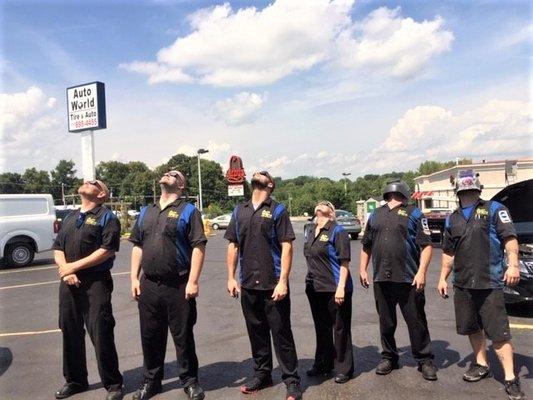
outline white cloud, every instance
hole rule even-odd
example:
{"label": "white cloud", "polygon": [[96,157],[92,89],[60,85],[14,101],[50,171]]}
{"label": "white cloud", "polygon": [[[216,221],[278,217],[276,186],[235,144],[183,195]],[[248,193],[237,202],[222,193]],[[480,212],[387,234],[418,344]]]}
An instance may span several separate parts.
{"label": "white cloud", "polygon": [[215,107],[216,112],[219,118],[223,119],[228,126],[236,126],[252,122],[257,118],[259,110],[262,108],[266,96],[248,92],[241,92],[230,98],[216,102]]}
{"label": "white cloud", "polygon": [[30,86],[25,92],[11,93],[0,93],[0,139],[2,150],[0,156],[0,169],[12,171],[19,170],[32,166],[43,166],[48,167],[58,160],[59,155],[66,152],[57,151],[56,146],[61,142],[68,142],[62,134],[62,125],[59,111],[56,106],[56,98],[46,96],[40,87]]}
{"label": "white cloud", "polygon": [[176,39],[173,44],[158,51],[156,62],[137,61],[119,66],[128,70],[148,75],[149,82],[197,83],[223,87],[268,85],[300,71],[306,71],[318,65],[325,66],[329,65],[351,70],[377,69],[388,76],[410,78],[423,69],[431,59],[449,48],[453,39],[452,33],[444,29],[444,20],[438,17],[430,21],[417,22],[410,18],[401,18],[400,9],[378,8],[360,23],[352,21],[350,14],[353,10],[354,0],[278,0],[259,10],[254,7],[233,10],[229,3],[200,10],[188,17],[192,33]]}

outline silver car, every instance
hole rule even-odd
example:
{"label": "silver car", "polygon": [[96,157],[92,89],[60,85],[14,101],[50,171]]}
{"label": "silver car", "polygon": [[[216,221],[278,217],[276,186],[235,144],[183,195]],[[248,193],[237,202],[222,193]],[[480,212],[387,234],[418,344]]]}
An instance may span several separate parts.
{"label": "silver car", "polygon": [[216,217],[210,220],[210,222],[212,229],[217,230],[222,228],[223,229],[227,228],[230,222],[231,218],[231,214],[225,214]]}

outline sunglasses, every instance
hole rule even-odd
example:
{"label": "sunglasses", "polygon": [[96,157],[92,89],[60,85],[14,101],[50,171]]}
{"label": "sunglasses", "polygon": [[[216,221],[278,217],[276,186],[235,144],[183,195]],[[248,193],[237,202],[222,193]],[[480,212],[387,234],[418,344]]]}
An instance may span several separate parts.
{"label": "sunglasses", "polygon": [[333,211],[335,209],[332,203],[328,201],[321,201],[316,205],[321,205],[325,206],[329,208]]}
{"label": "sunglasses", "polygon": [[164,176],[168,176],[176,178],[179,178],[179,173],[177,172],[167,172],[162,175]]}
{"label": "sunglasses", "polygon": [[91,185],[96,186],[98,189],[103,190],[101,186],[98,181],[94,180],[92,181],[87,181],[85,182]]}

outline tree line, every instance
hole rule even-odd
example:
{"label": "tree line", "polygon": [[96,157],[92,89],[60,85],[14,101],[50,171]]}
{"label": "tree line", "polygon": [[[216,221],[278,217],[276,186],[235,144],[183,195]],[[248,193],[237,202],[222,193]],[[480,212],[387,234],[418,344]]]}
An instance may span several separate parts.
{"label": "tree line", "polygon": [[[355,212],[357,200],[365,200],[371,197],[379,199],[383,188],[388,181],[395,178],[403,179],[414,191],[414,177],[429,174],[455,165],[456,161],[439,162],[435,161],[424,161],[415,171],[399,172],[392,172],[384,174],[369,174],[352,180],[348,179],[333,180],[328,178],[305,176],[289,179],[276,178],[275,198],[285,203],[293,215],[311,214],[317,201],[326,199],[332,202],[338,208]],[[129,208],[136,209],[157,199],[159,192],[159,180],[162,174],[171,169],[179,169],[185,174],[188,180],[187,196],[198,196],[198,163],[196,155],[192,157],[182,154],[176,154],[165,163],[151,169],[145,163],[138,161],[127,162],[113,161],[100,162],[96,168],[96,178],[104,181],[110,189],[113,201],[129,203]],[[28,168],[23,173],[7,172],[0,174],[0,193],[51,193],[56,204],[62,204],[64,198],[69,205],[76,200],[76,191],[82,181],[77,175],[75,163],[71,160],[61,160],[53,170],[49,171]],[[215,216],[231,210],[242,198],[227,197],[227,183],[225,179],[225,172],[217,162],[201,159],[202,193],[204,209],[209,216]],[[249,184],[245,183],[245,198],[249,197],[250,189]],[[459,164],[469,164],[472,160],[462,159]]]}

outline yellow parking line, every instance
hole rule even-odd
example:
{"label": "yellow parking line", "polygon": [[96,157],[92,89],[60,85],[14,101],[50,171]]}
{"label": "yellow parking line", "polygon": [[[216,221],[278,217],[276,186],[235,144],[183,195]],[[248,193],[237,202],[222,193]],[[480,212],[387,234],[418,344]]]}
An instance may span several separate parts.
{"label": "yellow parking line", "polygon": [[57,269],[57,266],[52,266],[48,267],[37,267],[25,269],[15,270],[9,270],[0,272],[0,275],[8,274],[17,273],[27,272],[44,270],[51,269]]}
{"label": "yellow parking line", "polygon": [[57,333],[62,331],[59,329],[53,329],[55,330],[50,330],[23,332],[4,333],[0,333],[0,337],[23,336],[30,335],[34,335],[50,333]]}
{"label": "yellow parking line", "polygon": [[[60,280],[56,280],[52,281],[40,282],[34,283],[17,285],[2,287],[0,287],[0,290],[14,289],[17,288],[31,287],[35,286],[51,284],[58,284]],[[114,273],[112,276],[125,275],[130,273],[128,270],[127,272]]]}
{"label": "yellow parking line", "polygon": [[511,323],[510,326],[510,328],[516,329],[520,329],[533,330],[533,325],[527,324],[515,324]]}

